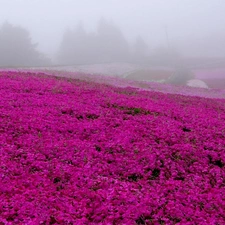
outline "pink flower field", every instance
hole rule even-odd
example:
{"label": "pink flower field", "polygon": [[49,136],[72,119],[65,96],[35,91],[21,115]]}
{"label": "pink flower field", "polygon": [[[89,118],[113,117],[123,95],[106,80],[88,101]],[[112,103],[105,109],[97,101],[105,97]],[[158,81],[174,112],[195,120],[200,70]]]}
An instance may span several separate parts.
{"label": "pink flower field", "polygon": [[223,68],[210,68],[212,69],[198,70],[194,71],[195,76],[200,79],[204,81],[208,86],[210,88],[224,89],[225,91],[225,69]]}
{"label": "pink flower field", "polygon": [[183,95],[176,93],[166,93],[150,90],[143,90],[133,87],[121,87],[104,83],[50,76],[40,73],[8,71],[1,71],[0,76],[0,199],[0,225],[29,224],[34,225],[38,224],[47,225],[51,224],[88,225],[96,224],[105,225],[168,225],[172,224],[203,225],[225,225],[225,99]]}

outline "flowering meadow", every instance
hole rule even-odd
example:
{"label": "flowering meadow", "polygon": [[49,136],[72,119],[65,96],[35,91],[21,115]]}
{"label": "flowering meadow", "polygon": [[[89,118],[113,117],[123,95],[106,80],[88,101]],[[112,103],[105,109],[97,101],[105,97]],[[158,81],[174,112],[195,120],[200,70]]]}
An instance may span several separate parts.
{"label": "flowering meadow", "polygon": [[225,91],[225,69],[223,68],[210,68],[212,69],[198,70],[194,71],[195,76],[200,79],[204,81],[208,86],[210,88],[224,89]]}
{"label": "flowering meadow", "polygon": [[102,83],[98,83],[81,80],[48,76],[42,73],[36,74],[31,72],[1,71],[0,76],[0,225],[29,224],[41,224],[112,225],[168,225],[172,224],[225,225],[225,99],[200,97],[158,92],[151,90],[143,90],[133,87],[120,87]]}

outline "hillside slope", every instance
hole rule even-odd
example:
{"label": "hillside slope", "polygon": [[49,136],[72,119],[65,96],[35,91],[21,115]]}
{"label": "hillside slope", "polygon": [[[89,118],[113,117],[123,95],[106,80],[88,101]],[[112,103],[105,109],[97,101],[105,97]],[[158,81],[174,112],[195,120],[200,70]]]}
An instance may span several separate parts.
{"label": "hillside slope", "polygon": [[118,87],[103,83],[96,83],[79,79],[71,79],[49,76],[42,74],[2,71],[0,75],[0,196],[0,224],[141,224],[225,224],[225,99],[213,99],[143,90],[132,87]]}

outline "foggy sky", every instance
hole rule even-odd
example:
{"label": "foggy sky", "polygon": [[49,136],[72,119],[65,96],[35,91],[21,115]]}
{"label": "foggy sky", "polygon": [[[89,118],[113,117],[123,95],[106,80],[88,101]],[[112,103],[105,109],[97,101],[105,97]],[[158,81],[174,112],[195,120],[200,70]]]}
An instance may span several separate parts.
{"label": "foggy sky", "polygon": [[[102,17],[113,20],[115,24],[121,28],[126,38],[131,42],[134,40],[137,35],[141,35],[147,42],[152,49],[158,46],[165,46],[169,44],[175,47],[184,46],[187,44],[187,50],[193,41],[200,42],[207,37],[215,40],[219,37],[225,37],[225,0],[79,0],[0,0],[0,24],[7,21],[13,24],[22,26],[30,31],[33,41],[39,44],[38,49],[50,55],[54,54],[57,50],[60,44],[63,33],[66,29],[75,27],[79,21],[83,21],[85,28],[89,31],[94,31],[99,20]],[[219,52],[218,47],[218,55],[225,54],[224,51]],[[166,35],[166,29],[168,34],[168,42]]]}

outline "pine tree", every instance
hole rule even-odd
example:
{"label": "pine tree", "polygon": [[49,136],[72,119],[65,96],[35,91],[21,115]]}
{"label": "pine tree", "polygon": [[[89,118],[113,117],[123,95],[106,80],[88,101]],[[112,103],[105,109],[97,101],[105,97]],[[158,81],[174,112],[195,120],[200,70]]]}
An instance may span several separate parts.
{"label": "pine tree", "polygon": [[27,30],[23,28],[18,26],[14,26],[11,24],[7,22],[6,22],[1,26],[0,33],[0,66],[37,66],[50,64],[50,60],[47,59],[44,55],[37,51],[37,44],[33,44],[28,31]]}

